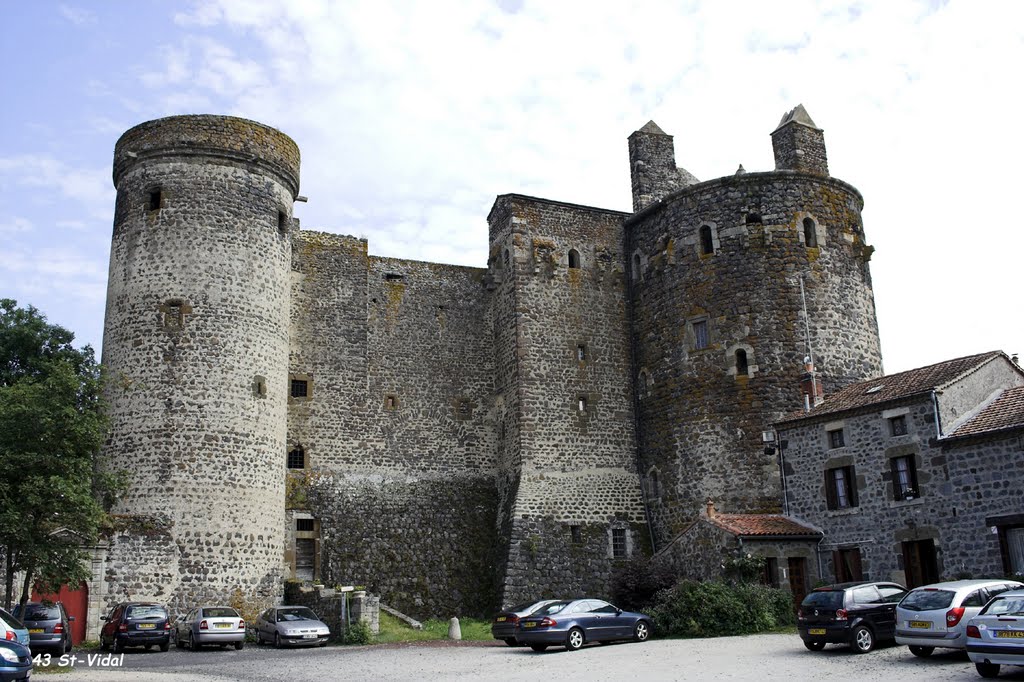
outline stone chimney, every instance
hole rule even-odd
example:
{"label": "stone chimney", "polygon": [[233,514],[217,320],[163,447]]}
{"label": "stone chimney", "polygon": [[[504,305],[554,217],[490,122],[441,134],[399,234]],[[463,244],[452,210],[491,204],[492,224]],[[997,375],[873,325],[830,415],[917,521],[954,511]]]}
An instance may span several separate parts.
{"label": "stone chimney", "polygon": [[801,378],[801,390],[804,400],[804,410],[809,412],[812,407],[816,407],[824,402],[823,391],[823,387],[809,356],[804,358],[804,373]]}
{"label": "stone chimney", "polygon": [[715,505],[713,499],[709,497],[706,503],[706,514],[709,519],[715,518],[716,512]]}

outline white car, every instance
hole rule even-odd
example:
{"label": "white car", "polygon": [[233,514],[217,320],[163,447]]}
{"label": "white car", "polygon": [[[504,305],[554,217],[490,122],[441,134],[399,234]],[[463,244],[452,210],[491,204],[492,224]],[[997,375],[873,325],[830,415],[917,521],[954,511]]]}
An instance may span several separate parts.
{"label": "white car", "polygon": [[257,644],[271,643],[276,647],[295,645],[314,645],[325,646],[330,636],[329,627],[310,609],[303,606],[281,606],[268,609],[257,618],[255,626]]}
{"label": "white car", "polygon": [[1024,588],[1024,584],[1006,580],[964,580],[938,583],[913,589],[899,603],[896,610],[896,626],[895,639],[898,644],[907,645],[915,656],[927,657],[937,648],[964,649],[966,644],[966,627],[969,620],[978,614],[991,598],[1008,590]]}
{"label": "white car", "polygon": [[970,660],[974,662],[979,675],[986,678],[998,677],[1000,665],[1024,666],[1024,590],[1015,590],[1002,593],[987,604],[980,614],[971,619],[966,628],[967,643],[966,648]]}

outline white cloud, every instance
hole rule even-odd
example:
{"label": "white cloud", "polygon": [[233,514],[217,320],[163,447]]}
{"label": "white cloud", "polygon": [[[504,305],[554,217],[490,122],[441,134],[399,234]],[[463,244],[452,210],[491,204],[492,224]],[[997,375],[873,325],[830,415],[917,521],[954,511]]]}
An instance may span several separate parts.
{"label": "white cloud", "polygon": [[57,8],[60,15],[72,23],[79,26],[91,25],[96,23],[96,16],[94,12],[80,7],[75,7],[61,3]]}

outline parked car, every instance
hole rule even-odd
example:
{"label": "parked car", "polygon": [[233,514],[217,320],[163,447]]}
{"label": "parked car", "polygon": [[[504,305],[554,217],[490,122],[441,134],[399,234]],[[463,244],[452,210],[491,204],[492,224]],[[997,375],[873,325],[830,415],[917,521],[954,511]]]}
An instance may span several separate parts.
{"label": "parked car", "polygon": [[889,582],[847,582],[816,588],[805,597],[798,610],[797,617],[798,632],[806,647],[813,651],[820,651],[829,643],[847,644],[858,653],[866,653],[874,649],[879,641],[892,640],[895,634],[896,606],[907,593],[907,589],[900,584]]}
{"label": "parked car", "polygon": [[70,624],[74,620],[74,616],[68,616],[62,602],[27,602],[23,607],[19,603],[12,613],[23,622],[28,629],[30,640],[29,647],[35,651],[45,650],[54,655],[59,656],[72,650],[72,636]]}
{"label": "parked car", "polygon": [[977,615],[991,598],[1008,590],[1024,588],[1022,583],[1004,580],[964,580],[939,583],[912,589],[897,606],[896,642],[908,646],[915,656],[925,657],[931,655],[935,648],[965,649],[966,639],[965,630],[970,619]]}
{"label": "parked car", "polygon": [[19,682],[29,680],[33,666],[32,654],[29,648],[16,641],[10,640],[0,640],[0,682]]}
{"label": "parked car", "polygon": [[30,642],[30,636],[27,628],[19,619],[9,612],[4,609],[0,608],[0,640],[9,641],[15,641],[25,646],[29,646]]}
{"label": "parked car", "polygon": [[287,645],[314,645],[325,646],[330,636],[330,630],[311,609],[301,606],[281,606],[267,609],[257,619],[255,626],[257,644],[271,643],[278,648]]}
{"label": "parked car", "polygon": [[1001,665],[1024,666],[1024,590],[1016,589],[996,595],[978,614],[970,620],[965,630],[966,638],[966,650],[971,661],[975,663],[977,672],[984,678],[993,678],[998,676]]}
{"label": "parked car", "polygon": [[246,628],[245,621],[235,609],[225,606],[205,606],[195,608],[176,620],[174,627],[174,639],[176,647],[185,647],[196,652],[204,645],[218,645],[225,647],[232,644],[237,651],[244,647]]}
{"label": "parked car", "polygon": [[577,650],[587,643],[594,642],[631,639],[641,642],[648,639],[652,630],[651,619],[644,614],[624,611],[607,602],[596,599],[559,600],[542,607],[529,616],[521,617],[514,636],[518,642],[528,645],[535,651],[540,652],[551,646],[563,646],[569,651]]}
{"label": "parked car", "polygon": [[491,629],[493,638],[504,641],[509,646],[520,645],[515,636],[515,632],[521,618],[530,615],[539,609],[558,600],[549,599],[522,603],[512,606],[498,613],[493,619]]}
{"label": "parked car", "polygon": [[100,632],[100,648],[104,651],[111,647],[119,654],[128,646],[142,646],[147,649],[158,645],[162,651],[168,651],[171,633],[170,620],[166,608],[161,604],[149,602],[127,602],[116,605],[109,615],[101,617],[104,622]]}

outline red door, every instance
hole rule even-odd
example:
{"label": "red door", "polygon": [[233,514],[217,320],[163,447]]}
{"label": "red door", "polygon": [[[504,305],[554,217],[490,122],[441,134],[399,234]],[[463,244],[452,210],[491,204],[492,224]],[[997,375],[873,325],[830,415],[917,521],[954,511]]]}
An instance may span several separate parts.
{"label": "red door", "polygon": [[85,636],[87,620],[88,596],[88,587],[86,582],[82,581],[77,589],[72,590],[69,586],[63,585],[58,594],[40,594],[33,589],[32,601],[41,601],[46,600],[54,602],[58,601],[62,602],[69,617],[75,618],[71,623],[72,643],[77,646],[85,640]]}

